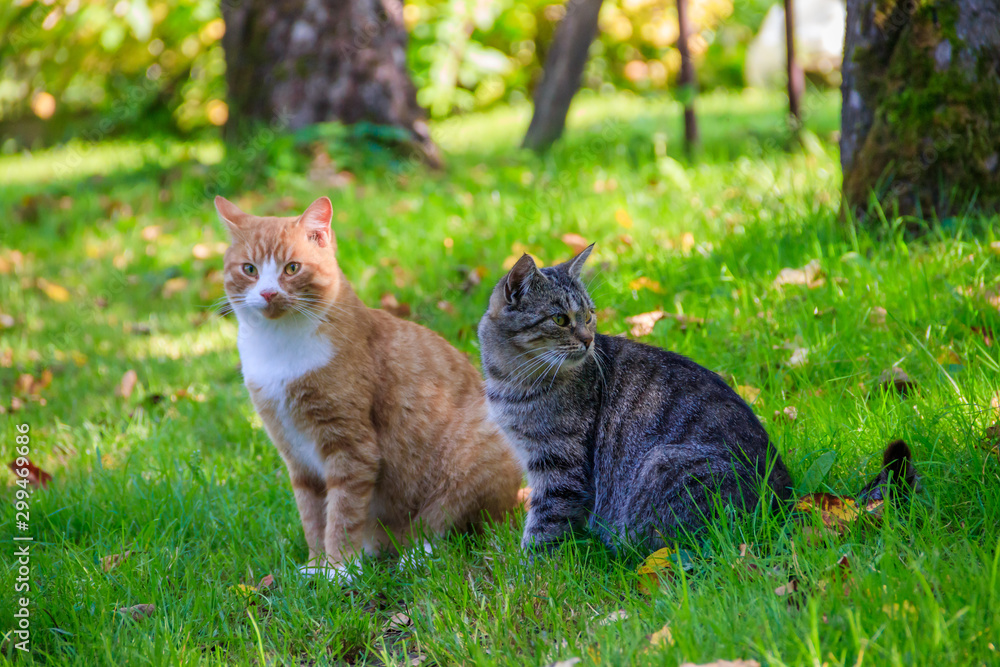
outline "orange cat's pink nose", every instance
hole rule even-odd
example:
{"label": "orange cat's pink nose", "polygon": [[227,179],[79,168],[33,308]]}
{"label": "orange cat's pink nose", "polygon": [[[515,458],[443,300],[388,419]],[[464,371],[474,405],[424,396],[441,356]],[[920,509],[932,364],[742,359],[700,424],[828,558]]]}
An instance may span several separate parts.
{"label": "orange cat's pink nose", "polygon": [[270,290],[260,292],[260,295],[264,298],[267,303],[270,303],[273,298],[277,295],[277,291]]}

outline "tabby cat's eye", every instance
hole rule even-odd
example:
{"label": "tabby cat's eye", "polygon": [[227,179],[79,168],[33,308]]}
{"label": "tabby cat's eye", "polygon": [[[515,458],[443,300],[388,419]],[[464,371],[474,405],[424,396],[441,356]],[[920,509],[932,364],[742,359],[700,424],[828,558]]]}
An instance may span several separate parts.
{"label": "tabby cat's eye", "polygon": [[254,278],[257,274],[257,270],[254,265],[249,263],[245,263],[242,267],[245,274]]}
{"label": "tabby cat's eye", "polygon": [[592,322],[594,318],[594,312],[590,310],[587,314],[586,323],[588,324]]}
{"label": "tabby cat's eye", "polygon": [[552,316],[552,320],[559,326],[567,326],[570,320],[568,316],[565,314],[560,313]]}
{"label": "tabby cat's eye", "polygon": [[294,275],[299,269],[301,265],[296,262],[291,262],[285,266],[284,271],[285,275]]}

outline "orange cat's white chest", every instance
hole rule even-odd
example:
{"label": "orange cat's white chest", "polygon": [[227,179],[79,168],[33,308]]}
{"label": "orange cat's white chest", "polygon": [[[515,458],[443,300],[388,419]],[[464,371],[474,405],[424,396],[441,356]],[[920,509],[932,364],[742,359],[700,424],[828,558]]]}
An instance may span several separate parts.
{"label": "orange cat's white chest", "polygon": [[309,468],[322,472],[322,463],[315,443],[293,417],[287,401],[287,385],[311,372],[326,366],[337,353],[333,345],[312,322],[303,322],[293,319],[246,321],[241,318],[238,340],[238,345],[245,384],[250,389],[255,401],[267,401],[273,406],[278,428],[282,431],[282,454]]}

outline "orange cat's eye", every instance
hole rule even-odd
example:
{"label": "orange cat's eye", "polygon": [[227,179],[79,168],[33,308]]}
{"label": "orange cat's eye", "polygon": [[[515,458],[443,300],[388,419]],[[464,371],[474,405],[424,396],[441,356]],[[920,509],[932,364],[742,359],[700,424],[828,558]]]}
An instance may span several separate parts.
{"label": "orange cat's eye", "polygon": [[249,263],[245,263],[242,267],[245,274],[252,277],[256,277],[257,273],[257,269],[254,265]]}
{"label": "orange cat's eye", "polygon": [[293,275],[298,272],[301,266],[298,262],[291,262],[285,266],[284,271],[285,275]]}

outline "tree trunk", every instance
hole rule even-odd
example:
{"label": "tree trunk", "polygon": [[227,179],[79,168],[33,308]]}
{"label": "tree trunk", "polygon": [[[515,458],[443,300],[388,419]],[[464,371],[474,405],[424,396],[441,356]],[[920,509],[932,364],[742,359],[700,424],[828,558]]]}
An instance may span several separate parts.
{"label": "tree trunk", "polygon": [[603,0],[567,0],[565,14],[557,29],[553,43],[546,60],[543,78],[534,95],[534,112],[522,146],[537,151],[544,151],[561,136],[570,104],[580,85],[581,77],[586,64],[590,45],[597,33],[598,14]]}
{"label": "tree trunk", "polygon": [[349,124],[363,121],[402,128],[410,133],[413,144],[431,165],[440,165],[440,155],[430,136],[423,110],[417,105],[415,90],[406,67],[406,35],[400,0],[221,0],[226,27],[223,43],[226,56],[230,111],[229,133],[248,121],[277,121],[294,130],[313,123],[335,120]]}
{"label": "tree trunk", "polygon": [[983,211],[1000,210],[1000,8],[996,0],[848,0],[843,70],[841,155],[845,209],[865,214],[873,191],[882,207],[892,213],[942,219],[968,209],[970,202]]}
{"label": "tree trunk", "polygon": [[689,159],[693,156],[698,140],[698,130],[694,107],[694,100],[696,93],[696,77],[689,46],[690,26],[687,15],[687,0],[677,0],[678,32],[678,48],[680,56],[681,66],[678,78],[678,83],[681,88],[681,93],[684,103],[684,121],[685,153]]}
{"label": "tree trunk", "polygon": [[794,0],[784,0],[785,19],[786,55],[787,89],[789,100],[789,111],[796,133],[801,125],[801,99],[804,89],[804,72],[796,61],[795,52],[795,34],[794,23],[795,19]]}

